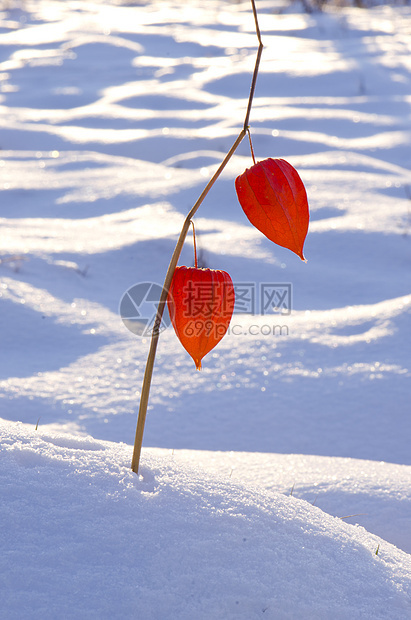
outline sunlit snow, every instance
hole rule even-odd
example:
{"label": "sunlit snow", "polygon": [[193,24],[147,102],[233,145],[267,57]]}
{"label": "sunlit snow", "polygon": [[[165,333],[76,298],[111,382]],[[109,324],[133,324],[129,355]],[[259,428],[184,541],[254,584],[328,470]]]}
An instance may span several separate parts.
{"label": "sunlit snow", "polygon": [[[264,47],[250,122],[256,158],[282,157],[297,168],[307,188],[312,218],[305,247],[306,265],[288,250],[272,244],[250,225],[236,198],[233,179],[253,164],[247,138],[243,141],[195,216],[199,256],[206,267],[228,270],[236,286],[251,295],[233,316],[229,333],[204,360],[199,373],[170,327],[161,334],[154,371],[139,477],[129,470],[137,412],[149,341],[126,330],[118,311],[123,294],[136,283],[162,283],[184,219],[235,140],[244,121],[257,45],[250,2],[225,0],[137,1],[11,0],[0,5],[0,299],[1,313],[0,410],[2,503],[1,613],[5,620],[75,618],[163,620],[339,619],[411,619],[411,374],[410,370],[411,302],[411,7],[382,5],[373,9],[330,8],[309,14],[297,3],[256,0]],[[291,286],[291,308],[264,307],[263,286]],[[179,264],[193,265],[192,233],[184,245]]]}

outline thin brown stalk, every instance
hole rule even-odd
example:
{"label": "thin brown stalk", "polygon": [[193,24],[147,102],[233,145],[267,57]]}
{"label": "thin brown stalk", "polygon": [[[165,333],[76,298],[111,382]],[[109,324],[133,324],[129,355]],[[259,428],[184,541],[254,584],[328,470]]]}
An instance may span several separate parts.
{"label": "thin brown stalk", "polygon": [[250,149],[254,165],[256,165],[256,163],[254,151],[252,143],[251,134],[249,128],[247,128],[247,131],[249,139]]}
{"label": "thin brown stalk", "polygon": [[255,0],[251,0],[257,36],[259,44],[255,66],[252,79],[246,114],[243,127],[231,148],[195,203],[185,220],[168,268],[158,306],[144,376],[142,387],[131,468],[133,472],[138,473],[139,464],[148,403],[153,370],[161,323],[171,282],[192,218],[233,155],[247,132],[258,72],[263,46],[259,28]]}
{"label": "thin brown stalk", "polygon": [[198,266],[197,251],[196,239],[196,235],[194,222],[192,219],[191,221],[193,232],[193,238],[194,258],[194,266],[197,270]]}

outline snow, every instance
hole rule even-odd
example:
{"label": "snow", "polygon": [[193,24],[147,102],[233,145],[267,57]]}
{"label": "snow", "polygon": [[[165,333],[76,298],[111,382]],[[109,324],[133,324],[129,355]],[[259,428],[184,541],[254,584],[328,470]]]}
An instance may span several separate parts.
{"label": "snow", "polygon": [[[296,5],[257,1],[264,48],[250,122],[256,158],[283,157],[297,168],[307,188],[312,218],[305,248],[306,264],[253,229],[237,203],[233,179],[252,163],[245,139],[195,216],[198,244],[207,267],[228,270],[235,284],[255,293],[255,308],[233,314],[230,332],[204,360],[199,373],[169,327],[161,334],[152,383],[139,477],[130,471],[138,402],[150,339],[129,333],[118,314],[122,295],[137,282],[162,283],[182,222],[242,128],[257,45],[250,3],[218,0],[123,2],[30,0],[5,3],[0,12],[0,225],[0,337],[1,579],[2,616],[9,620],[54,618],[231,619],[411,619],[410,283],[411,183],[410,7],[385,5],[367,10],[349,8],[306,14]],[[259,298],[262,284],[292,284],[292,313],[266,312]],[[193,264],[192,237],[187,238],[179,264]]]}
{"label": "snow", "polygon": [[[409,555],[360,527],[354,527],[301,499],[266,490],[249,477],[250,484],[233,481],[228,475],[208,474],[195,465],[196,458],[190,450],[190,465],[181,457],[149,448],[138,479],[129,468],[129,446],[31,429],[24,425],[2,424],[1,487],[8,490],[8,517],[13,522],[13,536],[3,542],[1,565],[6,578],[4,598],[9,618],[27,617],[108,618],[196,618],[295,618],[299,615],[318,618],[386,617],[404,618],[409,612],[411,562]],[[228,456],[216,455],[213,466],[226,464]],[[270,465],[269,454],[259,464]]]}

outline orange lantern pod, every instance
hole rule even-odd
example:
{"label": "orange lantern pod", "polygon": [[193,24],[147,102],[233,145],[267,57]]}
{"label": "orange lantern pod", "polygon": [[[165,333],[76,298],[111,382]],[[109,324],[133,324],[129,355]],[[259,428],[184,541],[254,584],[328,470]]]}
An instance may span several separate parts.
{"label": "orange lantern pod", "polygon": [[183,346],[194,360],[197,370],[201,370],[201,359],[214,348],[227,332],[234,308],[235,298],[234,288],[230,275],[225,271],[193,267],[179,266],[175,270],[168,294],[167,303],[171,320],[177,336]]}
{"label": "orange lantern pod", "polygon": [[309,221],[309,211],[306,191],[303,182],[294,167],[284,160],[269,158],[255,164],[236,178],[235,185],[238,199],[249,221],[269,239],[279,245],[287,248],[296,253],[304,261],[303,246],[307,234]]}

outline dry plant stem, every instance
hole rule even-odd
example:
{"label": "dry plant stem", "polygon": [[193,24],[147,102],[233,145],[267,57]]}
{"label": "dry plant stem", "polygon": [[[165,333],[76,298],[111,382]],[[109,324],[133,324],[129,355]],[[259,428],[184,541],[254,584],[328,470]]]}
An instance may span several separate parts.
{"label": "dry plant stem", "polygon": [[191,220],[192,227],[193,231],[193,238],[194,256],[194,265],[197,270],[198,267],[197,252],[196,241],[196,237],[195,228],[193,220]]}
{"label": "dry plant stem", "polygon": [[233,155],[247,132],[258,72],[263,47],[261,39],[255,4],[255,0],[251,0],[259,45],[248,102],[247,110],[243,127],[234,143],[217,170],[208,183],[187,216],[185,220],[168,268],[158,306],[145,371],[142,387],[131,468],[133,472],[138,473],[143,436],[152,376],[161,323],[171,282],[192,218]]}
{"label": "dry plant stem", "polygon": [[247,129],[247,131],[249,139],[250,149],[254,165],[256,165],[256,163],[254,151],[252,143],[251,134],[249,129]]}
{"label": "dry plant stem", "polygon": [[263,47],[258,21],[257,13],[255,4],[255,0],[251,0],[256,32],[259,44],[252,80],[246,114],[243,127],[245,131],[248,129],[249,121],[253,99],[256,85],[257,78]]}
{"label": "dry plant stem", "polygon": [[143,382],[136,431],[134,447],[131,468],[136,474],[138,472],[139,463],[150,389],[155,357],[159,336],[160,328],[170,285],[187,233],[190,227],[191,220],[205,198],[211,188],[229,161],[247,132],[243,128],[224,160],[205,188],[195,204],[190,211],[185,220],[168,268],[157,310],[145,372]]}

